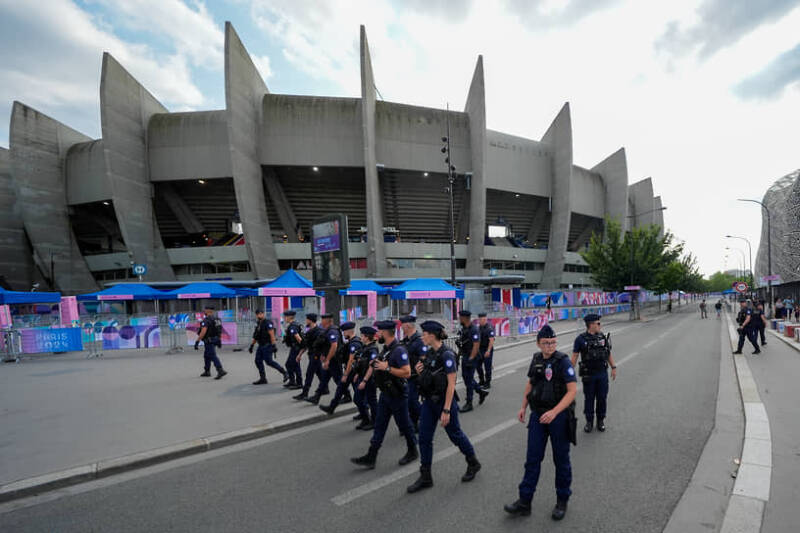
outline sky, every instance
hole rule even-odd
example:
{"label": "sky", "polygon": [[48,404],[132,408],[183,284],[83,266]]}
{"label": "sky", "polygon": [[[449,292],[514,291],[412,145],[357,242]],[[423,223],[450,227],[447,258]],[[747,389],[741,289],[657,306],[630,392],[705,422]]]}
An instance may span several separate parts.
{"label": "sky", "polygon": [[[571,105],[575,164],[590,168],[624,145],[626,150],[630,183],[652,176],[656,195],[662,196],[666,225],[697,258],[702,273],[738,267],[741,255],[725,246],[747,250],[747,243],[724,239],[726,233],[749,238],[755,259],[761,228],[760,207],[736,201],[738,197],[760,199],[773,182],[800,165],[800,0],[674,0],[667,2],[632,0],[363,0],[39,0],[35,3],[0,0],[0,124],[8,124],[13,100],[19,100],[94,138],[100,137],[99,85],[102,51],[110,52],[171,111],[224,109],[224,21],[231,20],[272,93],[359,97],[359,24],[366,25],[378,91],[384,100],[434,107],[462,109],[478,54],[484,55],[488,128],[539,140],[565,101]],[[0,146],[8,147],[8,128],[0,127]]]}

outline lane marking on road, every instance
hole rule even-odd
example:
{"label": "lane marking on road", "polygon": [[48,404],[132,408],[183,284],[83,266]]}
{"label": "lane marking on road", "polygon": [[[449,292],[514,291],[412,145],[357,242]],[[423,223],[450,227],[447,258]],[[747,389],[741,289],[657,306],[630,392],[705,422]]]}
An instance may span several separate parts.
{"label": "lane marking on road", "polygon": [[[403,467],[396,471],[342,493],[332,498],[331,502],[338,506],[343,506],[369,494],[390,485],[419,471],[417,463]],[[487,439],[518,424],[519,420],[515,418],[507,420],[484,431],[470,438],[470,442],[474,445]],[[451,444],[445,449],[435,453],[433,457],[433,464],[461,452],[458,448]],[[627,355],[617,362],[617,367],[641,355],[638,350]],[[530,362],[530,357],[503,364],[502,368],[509,368]],[[577,388],[579,393],[582,389],[582,385],[579,380]],[[512,370],[503,374],[503,376],[512,374],[517,370]],[[680,323],[667,331],[670,332],[681,325]],[[564,349],[563,345],[558,349]],[[501,378],[500,374],[496,378]]]}

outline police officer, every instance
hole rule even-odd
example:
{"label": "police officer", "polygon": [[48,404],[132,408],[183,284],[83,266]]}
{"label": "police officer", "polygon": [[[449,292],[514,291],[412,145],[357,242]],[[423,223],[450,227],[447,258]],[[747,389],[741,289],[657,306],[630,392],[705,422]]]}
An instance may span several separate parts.
{"label": "police officer", "polygon": [[527,408],[531,406],[531,414],[528,425],[528,442],[524,477],[519,486],[519,499],[513,503],[504,506],[504,510],[513,515],[530,515],[532,498],[537,485],[548,438],[551,442],[556,473],[555,479],[557,502],[550,516],[555,520],[561,520],[565,515],[571,491],[572,474],[569,453],[570,442],[575,442],[574,402],[577,388],[574,370],[566,354],[557,351],[556,334],[549,325],[544,325],[537,334],[537,345],[540,351],[534,354],[528,373],[529,380],[526,386],[518,418],[521,423],[525,422]]}
{"label": "police officer", "polygon": [[[306,371],[305,381],[302,388],[301,393],[292,398],[296,400],[304,400],[308,398],[308,394],[315,374],[321,381],[322,375],[322,367],[320,361],[320,351],[322,347],[321,337],[323,332],[321,328],[317,325],[318,316],[314,313],[306,313],[306,327],[305,342],[309,360]],[[302,352],[300,352],[296,359],[299,365],[302,357]]]}
{"label": "police officer", "polygon": [[319,408],[329,414],[333,414],[339,403],[345,403],[352,400],[348,390],[355,378],[354,365],[357,354],[363,348],[363,344],[359,338],[355,336],[355,322],[345,322],[340,325],[340,330],[342,334],[344,341],[339,349],[339,354],[346,354],[346,360],[344,373],[337,383],[337,387],[333,397],[329,405],[320,405]]}
{"label": "police officer", "polygon": [[329,393],[329,384],[332,378],[335,385],[339,383],[342,377],[342,368],[338,358],[338,350],[342,343],[341,334],[339,328],[332,323],[332,313],[321,314],[322,323],[321,328],[323,332],[320,337],[319,359],[322,371],[318,387],[313,396],[304,400],[317,405],[321,396]]}
{"label": "police officer", "polygon": [[380,355],[376,340],[377,329],[370,326],[365,326],[360,329],[363,348],[358,352],[354,362],[353,372],[355,373],[354,383],[356,387],[354,401],[358,409],[358,415],[353,419],[361,421],[355,428],[361,430],[373,430],[377,409],[377,393],[374,379],[371,379],[372,371],[371,363]]}
{"label": "police officer", "polygon": [[479,321],[480,342],[479,347],[479,358],[482,363],[478,366],[479,382],[482,388],[487,389],[491,388],[491,384],[493,360],[493,350],[495,339],[494,329],[488,321],[486,312],[478,313]]}
{"label": "police officer", "polygon": [[466,400],[461,412],[465,413],[473,410],[473,395],[476,391],[479,396],[479,404],[483,404],[488,393],[475,380],[475,375],[476,367],[479,363],[479,346],[480,334],[478,326],[471,322],[471,312],[467,310],[463,310],[459,312],[459,318],[461,326],[457,343],[462,361],[462,376],[466,389]]}
{"label": "police officer", "polygon": [[451,442],[456,445],[465,457],[467,462],[467,469],[461,480],[465,482],[472,481],[481,468],[472,445],[461,429],[459,425],[457,396],[455,390],[457,368],[455,354],[442,343],[447,337],[443,325],[435,321],[426,321],[421,324],[423,340],[430,350],[425,358],[416,364],[419,375],[419,389],[424,399],[421,408],[419,442],[421,459],[420,476],[414,483],[407,488],[407,492],[413,493],[433,485],[431,470],[433,451],[433,438],[437,423],[441,424]]}
{"label": "police officer", "polygon": [[420,404],[419,400],[417,363],[425,358],[427,354],[428,348],[417,331],[416,326],[416,317],[408,315],[400,318],[401,326],[404,336],[403,343],[408,352],[411,371],[411,375],[408,380],[409,408],[409,413],[415,432],[419,432],[418,426],[420,414]]}
{"label": "police officer", "polygon": [[363,456],[350,459],[352,463],[374,469],[378,452],[383,440],[392,415],[407,442],[407,453],[397,462],[402,466],[419,458],[416,439],[408,413],[408,393],[406,381],[411,375],[408,353],[405,347],[396,340],[395,335],[396,324],[392,319],[376,323],[380,335],[379,342],[385,345],[381,354],[372,363],[367,378],[374,376],[376,386],[380,389],[375,425],[368,452]]}
{"label": "police officer", "polygon": [[295,321],[296,313],[294,310],[286,310],[283,314],[288,324],[285,331],[284,338],[284,343],[289,349],[289,353],[285,365],[290,379],[283,385],[291,390],[302,389],[302,372],[301,367],[298,361],[298,357],[304,349],[303,346],[302,327]]}
{"label": "police officer", "polygon": [[759,354],[760,350],[757,341],[757,329],[753,328],[751,324],[752,316],[753,312],[746,300],[740,300],[740,310],[737,316],[737,323],[740,325],[737,331],[739,335],[737,350],[732,353],[737,354],[741,354],[745,339],[749,340],[756,350],[752,354]]}
{"label": "police officer", "polygon": [[205,318],[201,321],[199,334],[194,346],[195,351],[199,349],[199,344],[202,340],[204,344],[204,371],[200,377],[210,377],[210,367],[213,362],[218,375],[214,378],[218,380],[228,374],[223,368],[221,362],[216,353],[216,348],[221,346],[222,322],[215,316],[215,308],[209,305],[204,308]]}
{"label": "police officer", "polygon": [[259,345],[256,351],[255,364],[261,378],[253,383],[255,385],[267,384],[267,382],[264,363],[282,373],[284,384],[289,380],[289,373],[274,360],[274,354],[276,353],[275,334],[275,330],[274,325],[271,320],[266,320],[264,311],[258,309],[256,313],[257,322],[248,351],[252,354],[256,343]]}
{"label": "police officer", "polygon": [[753,311],[752,320],[754,328],[760,337],[761,347],[765,346],[767,343],[765,339],[765,335],[766,319],[764,311],[764,307],[762,302],[758,302],[755,309]]}
{"label": "police officer", "polygon": [[611,379],[616,379],[616,366],[611,351],[610,339],[601,333],[600,315],[594,314],[589,314],[584,317],[587,330],[575,339],[571,361],[573,368],[580,354],[580,360],[579,373],[582,379],[584,398],[584,413],[586,420],[584,431],[588,433],[593,429],[595,413],[597,417],[597,429],[601,432],[605,431],[605,419],[607,411],[607,398],[609,386],[607,367],[611,366]]}

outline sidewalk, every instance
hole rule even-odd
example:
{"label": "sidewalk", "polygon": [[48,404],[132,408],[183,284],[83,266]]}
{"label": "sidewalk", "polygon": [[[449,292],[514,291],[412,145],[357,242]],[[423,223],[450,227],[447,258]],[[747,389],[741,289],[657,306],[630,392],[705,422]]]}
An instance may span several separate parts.
{"label": "sidewalk", "polygon": [[[90,463],[256,426],[294,420],[301,416],[323,415],[315,405],[290,399],[296,392],[282,388],[280,374],[268,368],[269,385],[251,386],[257,375],[252,355],[225,347],[219,354],[229,375],[220,381],[198,377],[202,369],[202,352],[191,349],[176,355],[164,355],[164,349],[113,351],[102,358],[88,359],[80,354],[31,358],[20,363],[0,365],[0,388],[3,392],[0,413],[3,431],[0,440],[0,484]],[[507,349],[498,344],[496,365],[517,357],[531,350],[514,350],[515,346],[532,341],[534,337],[507,339]],[[556,331],[570,337],[575,331],[575,321],[556,322]],[[627,313],[610,319],[608,323],[627,323]],[[282,346],[277,359],[283,365],[288,354]]]}

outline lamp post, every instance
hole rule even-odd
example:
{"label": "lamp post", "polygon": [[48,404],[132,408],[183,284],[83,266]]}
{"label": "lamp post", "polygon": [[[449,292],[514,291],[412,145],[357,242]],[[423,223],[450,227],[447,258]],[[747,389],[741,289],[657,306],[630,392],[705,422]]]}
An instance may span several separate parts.
{"label": "lamp post", "polygon": [[739,252],[741,255],[741,261],[739,264],[740,266],[741,278],[745,279],[745,270],[746,260],[745,255],[743,250],[736,248],[730,247],[726,247],[726,250],[730,250]]}
{"label": "lamp post", "polygon": [[752,248],[749,239],[739,236],[730,235],[726,235],[725,238],[731,238],[743,240],[747,243],[748,247],[749,257],[750,284],[751,290],[751,294],[754,286],[753,278],[754,278],[753,272],[752,257]]}
{"label": "lamp post", "polygon": [[[767,215],[767,228],[768,232],[767,235],[768,267],[768,276],[772,276],[771,249],[771,213],[765,204],[759,200],[749,199],[738,199],[738,201],[757,203],[763,208]],[[772,316],[773,297],[772,280],[768,279],[768,286],[769,300],[768,302],[769,316]]]}
{"label": "lamp post", "polygon": [[[664,205],[663,207],[629,215],[625,218],[633,219],[632,226],[630,231],[631,235],[630,248],[630,285],[634,286],[634,251],[633,228],[636,224],[636,217],[660,211],[664,211],[668,208]],[[631,294],[631,320],[634,320],[638,318],[638,314],[635,303],[633,299],[633,294]]]}
{"label": "lamp post", "polygon": [[[441,151],[445,156],[445,161],[447,168],[447,176],[448,184],[447,191],[449,195],[449,226],[450,264],[450,282],[455,288],[456,286],[455,230],[454,209],[454,185],[456,177],[455,173],[456,168],[451,161],[451,155],[449,109],[449,104],[448,102],[446,117],[446,136],[441,138],[444,144]],[[452,320],[456,321],[456,299],[452,300]]]}

